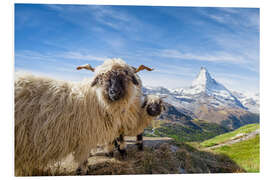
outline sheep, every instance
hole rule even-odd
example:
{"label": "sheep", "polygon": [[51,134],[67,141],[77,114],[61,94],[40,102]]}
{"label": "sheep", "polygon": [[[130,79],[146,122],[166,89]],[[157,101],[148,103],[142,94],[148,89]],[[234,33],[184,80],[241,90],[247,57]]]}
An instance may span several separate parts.
{"label": "sheep", "polygon": [[[122,126],[119,132],[119,137],[116,139],[111,143],[106,146],[106,155],[112,157],[113,155],[113,150],[115,146],[123,157],[126,155],[126,144],[124,140],[124,136],[136,136],[137,140],[136,145],[137,145],[139,150],[143,150],[143,139],[142,135],[145,128],[149,126],[153,120],[157,118],[165,109],[165,106],[162,99],[165,97],[160,97],[156,95],[146,95],[142,101],[139,101],[139,99],[136,99],[135,103],[129,108],[134,110],[134,109],[138,110],[128,117],[128,122],[130,123],[123,124],[127,126]],[[136,106],[141,107],[138,109],[135,107]]]}
{"label": "sheep", "polygon": [[56,80],[45,77],[39,77],[31,74],[21,73],[16,73],[15,86],[15,176],[22,176],[38,174],[51,164],[54,164],[72,153],[81,173],[86,173],[86,160],[88,156],[89,149],[96,148],[97,144],[105,144],[114,140],[118,135],[119,129],[122,125],[119,117],[126,117],[128,108],[140,95],[141,91],[136,73],[142,70],[153,70],[142,65],[138,69],[130,66],[120,59],[111,59],[106,61],[96,68],[86,65],[77,67],[78,70],[85,69],[95,72],[94,79],[86,79],[81,82],[73,82]]}

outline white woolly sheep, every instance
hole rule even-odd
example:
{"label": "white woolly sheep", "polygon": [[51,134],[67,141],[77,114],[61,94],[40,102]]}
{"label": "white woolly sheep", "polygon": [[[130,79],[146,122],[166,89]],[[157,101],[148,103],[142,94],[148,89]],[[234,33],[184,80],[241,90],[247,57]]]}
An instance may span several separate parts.
{"label": "white woolly sheep", "polygon": [[[150,125],[152,121],[158,117],[165,109],[165,106],[162,100],[163,97],[160,97],[156,95],[146,95],[142,101],[140,101],[138,97],[130,107],[130,111],[133,113],[129,113],[128,119],[124,120],[130,123],[123,123],[124,126],[122,126],[119,132],[119,137],[106,147],[106,151],[107,151],[109,156],[113,156],[113,150],[115,146],[121,154],[121,155],[125,155],[126,154],[125,147],[126,149],[126,144],[124,140],[124,136],[136,136],[137,138],[137,145],[139,150],[143,150],[143,141],[142,136],[144,129]],[[139,109],[136,107],[140,107]],[[117,143],[119,142],[120,144]]]}
{"label": "white woolly sheep", "polygon": [[119,135],[119,129],[122,125],[118,117],[126,117],[128,108],[135,100],[141,92],[138,81],[135,73],[143,69],[152,70],[142,65],[137,69],[128,65],[122,59],[112,59],[106,61],[95,69],[88,65],[78,67],[77,69],[87,69],[95,72],[95,77],[91,80],[87,79],[81,82],[77,83],[56,80],[44,77],[38,77],[30,74],[20,73],[16,74],[15,85],[15,176],[21,176],[38,174],[45,168],[64,158],[72,152],[75,160],[81,168],[82,172],[86,172],[85,163],[90,149],[96,148],[97,144],[105,144],[114,140]]}

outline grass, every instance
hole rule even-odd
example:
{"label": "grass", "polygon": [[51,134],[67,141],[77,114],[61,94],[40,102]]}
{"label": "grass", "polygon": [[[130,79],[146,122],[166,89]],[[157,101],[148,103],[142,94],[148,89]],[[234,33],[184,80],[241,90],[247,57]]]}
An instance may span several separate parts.
{"label": "grass", "polygon": [[250,124],[248,125],[242,126],[242,127],[235,130],[234,131],[223,134],[222,134],[211,139],[205,141],[199,144],[203,147],[209,147],[223,143],[229,140],[238,134],[243,133],[243,134],[252,132],[259,128],[259,124]]}
{"label": "grass", "polygon": [[[144,151],[138,151],[136,147],[134,146],[127,149],[128,152],[126,160],[122,160],[117,153],[116,157],[110,160],[106,160],[102,162],[96,162],[89,166],[88,175],[92,175],[129,174],[168,174],[191,173],[226,173],[245,172],[239,166],[226,155],[221,155],[210,152],[201,151],[185,143],[178,143],[174,142],[158,144],[150,147],[144,147]],[[175,151],[170,147],[172,146],[178,147]]]}
{"label": "grass", "polygon": [[186,172],[187,173],[232,173],[245,172],[245,170],[241,168],[233,161],[226,155],[222,154],[219,154],[207,151],[202,151],[199,149],[194,147],[188,143],[178,143],[179,150],[176,153],[176,157],[181,163],[181,168],[183,168]]}
{"label": "grass", "polygon": [[[169,126],[160,122],[156,123],[155,125],[158,135],[171,137],[175,139],[175,141],[168,143],[156,144],[149,147],[144,147],[144,151],[138,151],[136,146],[129,146],[127,150],[127,157],[123,160],[117,151],[114,158],[110,158],[102,156],[92,157],[89,158],[88,171],[87,175],[109,175],[132,174],[167,174],[190,173],[227,173],[250,172],[259,172],[260,168],[260,137],[258,134],[253,138],[227,146],[227,145],[207,151],[204,148],[225,142],[229,140],[236,135],[240,133],[249,133],[254,131],[259,128],[259,124],[250,124],[242,127],[234,131],[220,135],[219,134],[226,130],[215,124],[208,123],[198,120],[192,121],[198,126],[192,127],[187,127],[176,124]],[[56,168],[56,170],[40,173],[37,175],[76,175],[75,171],[67,169],[64,170]],[[200,143],[202,139],[214,137],[216,133],[218,136]],[[197,143],[193,141],[197,139]],[[171,147],[177,147],[176,149]]]}
{"label": "grass", "polygon": [[157,147],[144,147],[144,151],[138,151],[136,147],[134,146],[127,149],[127,156],[125,159],[121,159],[121,158],[117,152],[115,158],[105,160],[105,161],[93,164],[89,166],[88,175],[108,175],[115,174],[113,175],[134,174],[175,174],[179,173],[179,167],[181,162],[176,158],[176,153],[172,151],[169,144],[165,143]]}
{"label": "grass", "polygon": [[256,135],[254,138],[244,141],[233,144],[229,146],[226,145],[219,148],[212,150],[218,154],[222,154],[226,155],[234,161],[242,168],[247,172],[259,172],[260,166],[260,136]]}
{"label": "grass", "polygon": [[[136,145],[128,146],[127,151],[127,156],[123,159],[119,153],[115,151],[114,158],[106,157],[102,155],[89,157],[88,162],[88,170],[87,175],[116,175],[149,174],[164,174],[199,173],[229,173],[246,172],[227,156],[211,152],[207,152],[199,150],[185,143],[179,143],[171,141],[160,143],[158,141],[150,146],[145,146],[143,151],[138,151]],[[44,172],[40,171],[37,175],[41,176],[64,175],[76,175],[76,169],[71,168],[65,169],[56,167]]]}
{"label": "grass", "polygon": [[[197,120],[193,121],[193,126],[191,125],[186,125],[186,126],[178,124],[165,123],[160,126],[161,127],[155,129],[155,131],[154,135],[159,137],[169,137],[173,138],[178,142],[184,142],[199,141],[203,141],[224,133],[228,132],[229,131],[225,128],[217,124],[213,123],[207,123],[203,121],[201,121]],[[150,136],[149,134],[145,133],[146,136]]]}

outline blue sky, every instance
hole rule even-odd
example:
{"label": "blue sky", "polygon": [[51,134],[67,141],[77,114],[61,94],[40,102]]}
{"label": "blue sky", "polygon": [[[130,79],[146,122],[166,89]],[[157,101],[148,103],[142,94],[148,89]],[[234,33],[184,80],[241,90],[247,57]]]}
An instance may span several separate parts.
{"label": "blue sky", "polygon": [[108,58],[119,57],[123,59],[129,64],[134,66],[145,65],[156,69],[152,72],[139,72],[144,85],[153,86],[163,86],[169,88],[176,88],[189,86],[198,73],[201,66],[205,66],[214,78],[225,85],[228,89],[233,90],[259,92],[259,8],[212,8],[190,7],[166,7],[144,6],[105,6],[83,5],[53,5],[15,4],[15,70],[29,71],[38,74],[45,75],[61,79],[76,81],[81,80],[86,77],[90,77],[94,74],[89,71],[75,71],[76,66],[88,63],[95,67]]}

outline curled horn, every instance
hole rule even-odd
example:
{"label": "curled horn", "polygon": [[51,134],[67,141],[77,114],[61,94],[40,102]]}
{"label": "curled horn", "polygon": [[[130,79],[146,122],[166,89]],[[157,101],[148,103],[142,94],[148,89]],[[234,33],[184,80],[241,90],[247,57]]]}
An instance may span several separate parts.
{"label": "curled horn", "polygon": [[91,66],[90,64],[85,64],[87,65],[78,66],[76,69],[78,70],[85,69],[89,70],[93,72],[96,70],[92,67]]}
{"label": "curled horn", "polygon": [[147,69],[145,70],[151,71],[155,69],[152,69],[143,65],[140,65],[135,71],[135,73],[139,72],[139,71],[144,70]]}

